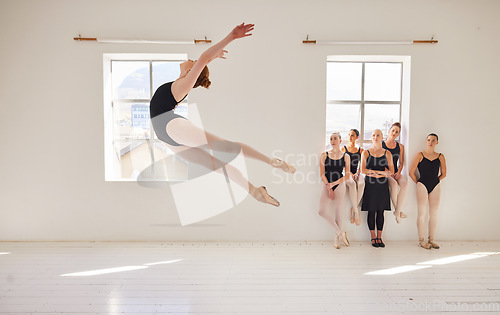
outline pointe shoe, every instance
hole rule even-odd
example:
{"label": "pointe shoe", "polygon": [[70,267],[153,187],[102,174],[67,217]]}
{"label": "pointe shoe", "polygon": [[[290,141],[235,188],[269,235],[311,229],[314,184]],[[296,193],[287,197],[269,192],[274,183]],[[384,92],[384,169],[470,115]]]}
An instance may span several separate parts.
{"label": "pointe shoe", "polygon": [[429,235],[428,240],[428,244],[430,244],[430,246],[434,249],[439,249],[440,247],[440,246],[433,242],[433,237],[430,237]]}
{"label": "pointe shoe", "polygon": [[355,222],[355,211],[356,211],[354,207],[352,207],[351,210],[351,216],[350,220],[351,224],[354,224]]}
{"label": "pointe shoe", "polygon": [[276,168],[279,168],[285,172],[291,174],[295,173],[296,169],[291,165],[284,161],[276,158],[273,158],[271,162],[271,165]]}
{"label": "pointe shoe", "polygon": [[334,246],[336,249],[340,249],[339,239],[339,235],[337,233],[334,238]]}
{"label": "pointe shoe", "polygon": [[356,209],[355,212],[355,222],[358,227],[360,224],[360,213],[358,209]]}
{"label": "pointe shoe", "polygon": [[350,244],[347,238],[346,232],[344,230],[342,233],[341,231],[340,237],[345,245],[348,247]]}
{"label": "pointe shoe", "polygon": [[394,213],[396,221],[398,224],[401,223],[401,212],[399,213],[396,211],[392,212]]}
{"label": "pointe shoe", "polygon": [[418,245],[423,248],[428,249],[428,250],[431,249],[431,244],[430,244],[426,242],[425,242],[423,238],[421,238],[420,240],[419,238],[419,243]]}
{"label": "pointe shoe", "polygon": [[255,199],[261,202],[270,204],[274,206],[279,207],[280,205],[279,201],[273,197],[269,195],[265,187],[263,186],[262,186],[256,189],[255,189],[252,195]]}

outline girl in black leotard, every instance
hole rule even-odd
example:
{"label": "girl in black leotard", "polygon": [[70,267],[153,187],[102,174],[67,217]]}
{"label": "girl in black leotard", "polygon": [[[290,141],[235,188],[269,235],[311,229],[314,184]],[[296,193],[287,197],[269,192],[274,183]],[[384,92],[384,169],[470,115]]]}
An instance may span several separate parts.
{"label": "girl in black leotard", "polygon": [[362,211],[368,211],[367,221],[371,236],[372,246],[377,247],[386,247],[382,240],[382,233],[384,221],[384,211],[391,211],[388,179],[394,172],[393,160],[390,152],[382,148],[382,132],[377,129],[372,132],[372,140],[373,146],[362,153],[361,164],[361,171],[365,175],[365,187],[362,204]]}
{"label": "girl in black leotard", "polygon": [[[427,136],[426,143],[427,147],[425,151],[417,153],[412,163],[409,173],[410,176],[417,186],[417,200],[418,212],[417,225],[419,241],[419,245],[426,249],[434,248],[438,250],[439,246],[434,241],[437,222],[437,215],[440,199],[440,181],[446,177],[446,162],[443,154],[435,152],[435,146],[439,143],[437,134],[432,133]],[[428,242],[424,242],[425,226],[425,220],[427,209],[429,205],[429,231]],[[415,173],[418,167],[420,178],[417,178]]]}
{"label": "girl in black leotard", "polygon": [[172,82],[167,83],[159,87],[151,100],[150,107],[153,127],[159,138],[164,141],[175,154],[189,161],[203,166],[211,170],[221,170],[224,166],[230,179],[241,186],[259,201],[279,207],[279,202],[268,194],[264,186],[257,188],[248,181],[238,169],[215,158],[212,154],[200,148],[206,145],[212,150],[234,153],[235,149],[243,151],[244,156],[259,160],[274,167],[279,168],[288,173],[294,173],[296,168],[279,159],[273,159],[245,144],[228,141],[199,128],[186,119],[173,113],[175,106],[182,101],[192,89],[201,86],[207,88],[211,85],[207,64],[217,58],[225,59],[225,47],[231,42],[236,39],[250,36],[255,25],[242,23],[236,27],[221,41],[207,49],[196,61],[188,60],[180,65],[181,72],[179,78]]}
{"label": "girl in black leotard", "polygon": [[399,137],[401,130],[401,124],[397,122],[391,126],[388,135],[387,140],[382,142],[382,147],[390,151],[393,157],[393,162],[395,170],[394,174],[389,178],[390,195],[395,208],[394,214],[397,222],[399,224],[402,218],[407,218],[407,215],[401,211],[406,195],[407,181],[404,175],[401,174],[404,166],[404,157],[405,149],[403,144],[396,142],[396,138]]}
{"label": "girl in black leotard", "polygon": [[[320,197],[319,214],[321,216],[331,224],[335,232],[334,243],[334,247],[340,249],[339,239],[341,238],[345,245],[349,247],[349,243],[347,239],[346,232],[342,230],[342,204],[345,193],[345,181],[350,178],[349,165],[350,167],[350,160],[349,156],[340,150],[341,137],[339,133],[333,133],[330,138],[332,149],[322,154],[320,160],[320,172],[321,178],[325,186]],[[328,209],[329,203],[333,203],[334,216],[329,213]],[[333,201],[329,197],[329,190],[333,190]],[[344,172],[345,176],[341,173]]]}
{"label": "girl in black leotard", "polygon": [[348,145],[343,147],[342,151],[348,154],[350,158],[351,162],[350,168],[351,178],[345,182],[348,188],[352,206],[351,209],[351,214],[350,223],[356,223],[356,225],[360,225],[360,221],[359,204],[363,195],[365,185],[363,176],[360,172],[359,162],[361,158],[361,155],[364,150],[361,146],[356,148],[356,141],[359,137],[359,131],[356,129],[351,129],[349,132],[349,141]]}

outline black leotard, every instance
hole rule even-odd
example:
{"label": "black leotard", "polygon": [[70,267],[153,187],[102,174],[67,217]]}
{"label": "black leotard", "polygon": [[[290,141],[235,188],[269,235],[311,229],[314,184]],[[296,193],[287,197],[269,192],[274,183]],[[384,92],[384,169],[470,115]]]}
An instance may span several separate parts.
{"label": "black leotard", "polygon": [[422,152],[423,159],[419,163],[417,167],[419,171],[420,175],[418,182],[421,182],[426,188],[430,194],[436,186],[440,181],[438,176],[440,167],[440,159],[441,152],[437,158],[431,161],[424,156]]}
{"label": "black leotard", "polygon": [[396,147],[392,149],[388,148],[384,140],[382,143],[382,147],[390,152],[391,152],[393,158],[394,170],[395,174],[398,170],[398,162],[400,155],[400,145],[397,141],[396,143]]}
{"label": "black leotard", "polygon": [[[362,203],[362,211],[377,211],[390,210],[390,197],[388,179],[387,177],[376,178],[366,174],[365,179],[365,186]],[[387,150],[385,150],[383,156],[377,157],[372,156],[368,149],[368,156],[366,162],[366,169],[371,170],[384,171],[388,166],[387,158],[386,156]]]}
{"label": "black leotard", "polygon": [[179,102],[176,101],[172,93],[171,88],[173,82],[168,82],[159,87],[154,94],[150,102],[150,114],[154,130],[159,139],[173,146],[181,146],[182,144],[177,143],[170,137],[166,131],[167,124],[172,120],[176,118],[181,118],[185,119],[184,117],[174,113],[174,109],[187,95]]}
{"label": "black leotard", "polygon": [[[325,175],[329,183],[331,183],[343,177],[342,173],[344,169],[345,165],[345,152],[344,154],[340,159],[334,160],[329,158],[328,152],[326,152],[325,167]],[[336,189],[338,185],[335,185],[332,189],[332,191]]]}
{"label": "black leotard", "polygon": [[346,153],[350,156],[350,160],[351,164],[350,167],[350,171],[352,174],[356,174],[361,156],[361,148],[358,148],[358,152],[354,153],[350,153],[347,148],[348,147],[344,146],[345,150]]}

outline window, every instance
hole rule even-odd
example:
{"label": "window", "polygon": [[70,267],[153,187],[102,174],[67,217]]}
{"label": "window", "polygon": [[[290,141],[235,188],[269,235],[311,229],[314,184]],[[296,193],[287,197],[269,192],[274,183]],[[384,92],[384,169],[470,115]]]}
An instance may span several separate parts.
{"label": "window", "polygon": [[330,56],[327,62],[326,140],[328,148],[330,135],[334,132],[340,132],[345,144],[349,130],[354,128],[360,131],[358,143],[364,147],[369,147],[371,143],[371,134],[374,129],[381,129],[385,137],[393,123],[399,121],[407,121],[402,115],[404,106],[408,107],[408,99],[409,93],[406,93],[409,83],[409,57],[401,56]]}
{"label": "window", "polygon": [[[107,181],[134,181],[142,171],[158,161],[172,156],[172,163],[186,164],[173,157],[173,152],[160,140],[156,136],[150,122],[149,102],[157,88],[164,83],[175,80],[180,74],[179,64],[187,59],[187,55],[154,55],[104,54],[104,103],[105,125],[105,177]],[[175,109],[176,113],[187,118],[187,98]],[[166,176],[162,176],[159,180],[167,180]],[[180,173],[179,178],[184,177]]]}

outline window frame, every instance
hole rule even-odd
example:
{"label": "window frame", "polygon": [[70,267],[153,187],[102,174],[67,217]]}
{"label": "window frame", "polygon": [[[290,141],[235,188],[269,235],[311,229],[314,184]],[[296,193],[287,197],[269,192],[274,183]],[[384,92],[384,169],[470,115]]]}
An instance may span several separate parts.
{"label": "window frame", "polygon": [[[381,60],[377,61],[361,60],[329,60],[332,58],[328,58],[327,63],[350,63],[361,63],[361,100],[326,100],[326,105],[360,105],[360,133],[358,141],[360,147],[364,147],[364,144],[371,143],[371,139],[364,139],[365,129],[365,105],[369,104],[386,105],[399,105],[399,117],[398,121],[401,122],[403,109],[403,98],[404,76],[404,61],[385,61]],[[365,101],[365,67],[367,63],[370,64],[378,63],[391,64],[401,64],[401,77],[399,101]]]}
{"label": "window frame", "polygon": [[[143,144],[148,142],[151,156],[151,163],[154,163],[154,147],[169,153],[169,149],[164,146],[162,141],[156,135],[151,124],[148,133],[143,137],[133,137],[129,136],[119,137],[115,137],[115,110],[117,103],[128,104],[140,104],[149,105],[151,99],[154,94],[153,67],[153,62],[183,62],[188,60],[187,54],[141,54],[118,53],[106,54],[103,54],[103,71],[104,125],[105,181],[136,181],[134,178],[123,177],[121,170],[120,159],[125,153],[129,152]],[[113,94],[112,73],[112,65],[114,61],[127,62],[149,62],[150,95],[150,99],[126,99],[114,98]],[[131,143],[120,150],[116,150],[115,141],[128,141]],[[187,97],[178,106],[187,106]]]}

